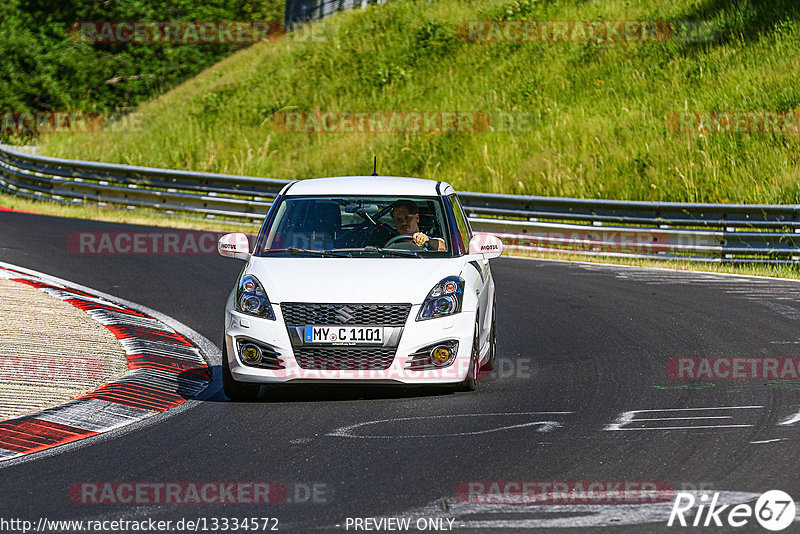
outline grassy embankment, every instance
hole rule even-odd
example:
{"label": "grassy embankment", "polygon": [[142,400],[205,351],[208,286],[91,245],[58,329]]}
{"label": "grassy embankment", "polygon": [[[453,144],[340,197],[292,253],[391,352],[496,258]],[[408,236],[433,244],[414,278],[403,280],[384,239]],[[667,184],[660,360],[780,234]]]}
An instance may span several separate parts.
{"label": "grassy embankment", "polygon": [[[630,2],[553,2],[530,0],[436,0],[397,0],[384,5],[339,14],[317,26],[327,42],[300,42],[296,39],[254,46],[237,53],[140,108],[143,131],[50,136],[41,141],[44,154],[140,165],[284,178],[370,173],[373,154],[377,154],[381,173],[444,179],[464,190],[544,195],[673,201],[800,203],[800,134],[689,134],[672,132],[666,121],[671,113],[686,110],[790,111],[800,106],[800,18],[795,0],[720,2],[716,0],[634,0]],[[618,20],[705,20],[714,37],[706,43],[676,39],[654,43],[470,43],[458,38],[459,24],[473,19]],[[327,111],[416,110],[467,110],[488,113],[534,114],[531,131],[448,134],[281,133],[272,121],[277,111]]]}

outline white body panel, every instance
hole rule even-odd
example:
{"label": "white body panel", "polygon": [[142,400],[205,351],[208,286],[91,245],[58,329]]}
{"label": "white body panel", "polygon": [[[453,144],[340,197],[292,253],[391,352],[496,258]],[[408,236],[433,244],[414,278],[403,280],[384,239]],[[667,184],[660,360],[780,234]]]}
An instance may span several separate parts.
{"label": "white body panel", "polygon": [[293,302],[346,303],[404,303],[421,304],[432,287],[446,276],[460,274],[465,263],[463,258],[448,259],[388,258],[375,257],[361,258],[309,258],[305,257],[287,258],[253,257],[248,265],[247,272],[256,276],[261,282],[272,303]]}
{"label": "white body panel", "polygon": [[413,178],[378,176],[359,176],[357,177],[333,177],[299,181],[292,186],[288,193],[291,196],[314,195],[360,195],[413,196],[437,196],[451,194],[455,192],[451,186],[444,182],[439,182],[439,192],[437,193],[437,181]]}

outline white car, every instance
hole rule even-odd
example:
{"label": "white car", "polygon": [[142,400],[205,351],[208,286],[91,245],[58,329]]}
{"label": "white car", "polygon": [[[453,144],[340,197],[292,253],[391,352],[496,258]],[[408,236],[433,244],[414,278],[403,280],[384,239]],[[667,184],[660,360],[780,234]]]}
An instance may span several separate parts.
{"label": "white car", "polygon": [[450,384],[461,390],[474,390],[480,371],[491,371],[495,360],[495,287],[488,260],[502,255],[502,241],[490,234],[474,234],[454,189],[446,182],[409,178],[366,176],[309,179],[286,185],[271,206],[252,249],[245,234],[228,234],[219,239],[218,249],[221,255],[247,260],[226,305],[222,369],[225,394],[235,400],[255,400],[261,384],[298,383],[403,384],[409,385]]}

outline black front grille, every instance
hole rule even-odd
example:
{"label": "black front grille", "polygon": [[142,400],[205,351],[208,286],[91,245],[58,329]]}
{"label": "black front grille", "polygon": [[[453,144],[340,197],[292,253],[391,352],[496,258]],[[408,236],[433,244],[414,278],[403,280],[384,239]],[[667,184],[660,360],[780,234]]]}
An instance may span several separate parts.
{"label": "black front grille", "polygon": [[299,303],[283,303],[281,308],[286,324],[295,326],[318,325],[336,325],[341,324],[366,325],[404,326],[412,304],[321,304]]}
{"label": "black front grille", "polygon": [[395,348],[364,348],[342,347],[318,347],[316,348],[295,348],[294,353],[296,361],[301,368],[312,370],[384,370],[389,368],[393,362],[396,350]]}

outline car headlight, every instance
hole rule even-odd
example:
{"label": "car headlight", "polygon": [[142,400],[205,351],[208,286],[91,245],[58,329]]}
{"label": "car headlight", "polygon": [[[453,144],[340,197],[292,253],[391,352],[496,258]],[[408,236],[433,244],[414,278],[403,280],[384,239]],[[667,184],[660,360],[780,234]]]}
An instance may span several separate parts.
{"label": "car headlight", "polygon": [[240,280],[237,288],[236,305],[236,310],[242,313],[272,320],[275,320],[275,315],[268,298],[261,284],[255,276],[251,275],[245,275]]}
{"label": "car headlight", "polygon": [[431,289],[422,305],[417,317],[417,321],[431,319],[446,316],[461,312],[462,306],[465,282],[462,278],[455,276],[451,276],[442,280]]}

